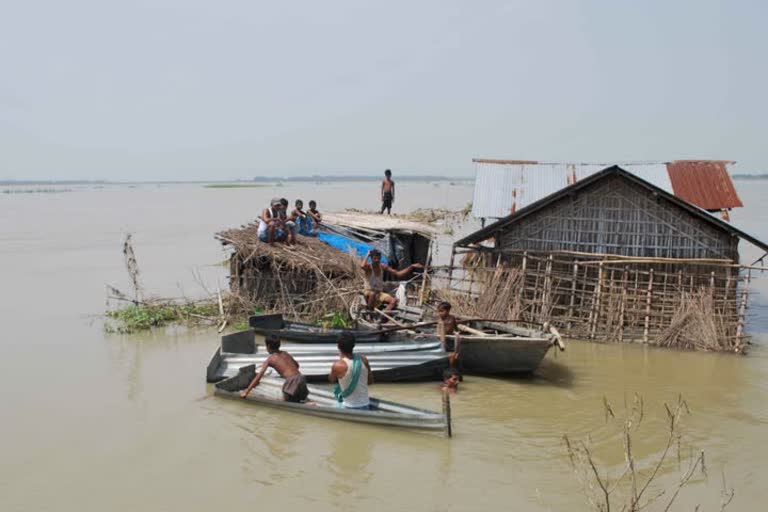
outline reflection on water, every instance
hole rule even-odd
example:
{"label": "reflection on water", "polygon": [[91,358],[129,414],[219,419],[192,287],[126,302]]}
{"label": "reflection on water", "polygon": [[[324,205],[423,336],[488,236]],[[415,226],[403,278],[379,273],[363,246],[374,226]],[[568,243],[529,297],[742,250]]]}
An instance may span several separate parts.
{"label": "reflection on water", "polygon": [[[768,423],[768,335],[768,304],[764,303],[766,279],[754,280],[758,303],[753,302],[749,327],[755,343],[748,357],[660,350],[636,345],[607,345],[570,341],[565,353],[550,352],[536,375],[522,378],[467,377],[452,400],[456,437],[337,422],[211,397],[211,388],[204,381],[205,367],[218,340],[215,330],[170,329],[135,335],[104,335],[99,324],[82,317],[102,311],[105,282],[127,289],[120,249],[124,231],[133,232],[145,284],[152,292],[165,295],[195,294],[194,268],[212,289],[226,283],[226,269],[213,265],[225,258],[210,234],[255,216],[259,206],[273,195],[319,199],[323,210],[366,206],[372,199],[359,191],[362,184],[298,185],[287,188],[212,190],[194,186],[115,188],[34,198],[2,198],[14,216],[1,216],[0,281],[14,292],[13,299],[0,302],[4,325],[0,371],[5,411],[0,427],[0,510],[74,509],[99,510],[185,509],[190,511],[260,506],[310,507],[314,510],[365,509],[461,510],[491,508],[543,511],[588,509],[563,453],[562,434],[590,438],[602,465],[616,473],[623,465],[620,430],[604,417],[604,398],[619,415],[638,393],[645,402],[645,419],[635,447],[639,465],[647,469],[665,439],[664,402],[673,403],[681,393],[693,411],[683,424],[695,447],[706,450],[709,469],[716,476],[723,467],[738,496],[729,510],[760,510],[765,497],[762,471],[768,452],[764,439]],[[471,198],[471,186],[406,185],[399,191],[401,207],[463,207]],[[373,385],[372,393],[435,411],[442,405],[436,383]],[[768,240],[768,217],[759,207],[768,183],[751,183],[746,190],[737,182],[747,208],[733,213],[736,223]],[[682,509],[719,503],[719,475],[684,490]],[[674,483],[678,477],[676,468],[664,468],[663,482]],[[754,255],[742,246],[744,260]]]}

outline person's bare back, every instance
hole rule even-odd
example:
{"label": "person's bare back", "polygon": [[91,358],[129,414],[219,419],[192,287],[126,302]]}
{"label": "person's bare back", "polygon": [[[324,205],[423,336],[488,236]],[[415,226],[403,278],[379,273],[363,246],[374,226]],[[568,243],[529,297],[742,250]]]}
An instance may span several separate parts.
{"label": "person's bare back", "polygon": [[296,375],[299,374],[299,365],[289,353],[283,351],[279,351],[270,355],[265,362],[270,367],[274,368],[279,373],[282,378],[287,379]]}

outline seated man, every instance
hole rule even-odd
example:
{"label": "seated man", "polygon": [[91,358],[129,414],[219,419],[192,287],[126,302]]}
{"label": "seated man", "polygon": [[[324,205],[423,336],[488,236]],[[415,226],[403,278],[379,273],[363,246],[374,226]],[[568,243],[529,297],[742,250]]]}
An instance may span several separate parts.
{"label": "seated man", "polygon": [[286,241],[293,244],[294,237],[293,228],[295,224],[288,225],[286,221],[285,217],[282,213],[283,207],[280,198],[272,198],[269,208],[264,209],[259,220],[259,225],[257,233],[260,241],[268,243],[271,245],[276,241]]}
{"label": "seated man", "polygon": [[298,198],[295,202],[295,209],[291,212],[290,220],[295,222],[295,223],[298,228],[298,234],[305,236],[314,236],[317,234],[313,225],[313,218],[308,213],[303,211],[303,201]]}
{"label": "seated man", "polygon": [[337,345],[340,355],[339,360],[334,363],[329,374],[329,381],[338,383],[334,390],[335,396],[344,408],[368,410],[370,404],[368,390],[369,385],[373,383],[373,375],[367,357],[363,355],[353,355],[355,343],[354,334],[344,330],[339,336]]}
{"label": "seated man", "polygon": [[269,367],[274,368],[285,381],[282,388],[283,400],[291,402],[302,402],[307,399],[309,391],[308,390],[305,376],[299,372],[299,365],[289,353],[280,350],[280,340],[278,336],[272,334],[266,337],[265,344],[270,355],[266,358],[257,374],[245,390],[240,392],[241,398],[246,398],[249,392],[258,384]]}
{"label": "seated man", "polygon": [[322,221],[323,216],[322,215],[317,208],[317,203],[313,200],[309,200],[309,208],[307,214],[312,218],[315,225],[319,225]]}
{"label": "seated man", "polygon": [[[381,263],[381,252],[377,249],[370,249],[362,261],[361,266],[365,276],[364,289],[364,293],[368,309],[373,309],[381,302],[386,303],[385,311],[391,311],[397,304],[397,299],[390,295],[384,292],[384,272],[387,272],[399,279],[403,279],[415,269],[424,269],[423,265],[419,263],[415,263],[403,269],[399,270],[394,269],[385,264]],[[370,264],[368,261],[370,257]]]}

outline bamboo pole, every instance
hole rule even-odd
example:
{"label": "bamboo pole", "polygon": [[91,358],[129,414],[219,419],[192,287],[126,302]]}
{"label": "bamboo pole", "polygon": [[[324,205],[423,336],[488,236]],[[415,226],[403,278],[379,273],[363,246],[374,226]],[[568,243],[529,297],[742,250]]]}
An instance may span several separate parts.
{"label": "bamboo pole", "polygon": [[590,339],[594,339],[600,311],[601,294],[601,290],[603,278],[603,266],[601,262],[598,271],[598,277],[597,284],[595,290],[595,297],[593,301],[593,310],[594,314],[591,317],[592,323],[590,331]]}
{"label": "bamboo pole", "polygon": [[624,337],[624,326],[625,312],[627,292],[627,285],[628,267],[625,266],[622,278],[622,288],[620,305],[619,320],[619,341],[623,343]]}
{"label": "bamboo pole", "polygon": [[747,305],[748,289],[750,284],[751,278],[751,271],[748,271],[744,286],[742,290],[742,294],[738,317],[737,326],[736,336],[740,343],[744,336],[744,329]]}
{"label": "bamboo pole", "polygon": [[649,337],[650,316],[651,308],[651,301],[653,285],[654,270],[650,269],[649,281],[648,282],[646,300],[646,307],[643,340],[644,343],[648,343]]}
{"label": "bamboo pole", "polygon": [[569,303],[568,316],[569,320],[567,326],[569,335],[572,328],[572,320],[574,312],[575,298],[577,282],[578,270],[578,260],[574,260],[573,269],[570,298]]}

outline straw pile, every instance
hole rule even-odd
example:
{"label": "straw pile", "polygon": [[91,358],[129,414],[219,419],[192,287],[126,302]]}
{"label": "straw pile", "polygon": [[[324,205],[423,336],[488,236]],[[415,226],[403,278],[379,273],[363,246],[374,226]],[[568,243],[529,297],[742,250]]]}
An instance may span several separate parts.
{"label": "straw pile", "polygon": [[442,301],[447,301],[451,303],[453,312],[459,316],[491,319],[498,320],[516,320],[522,318],[522,304],[520,297],[522,274],[518,268],[508,268],[500,265],[492,272],[487,272],[478,294],[471,294],[461,290],[449,289],[434,290],[435,297]]}
{"label": "straw pile", "polygon": [[251,225],[221,232],[215,236],[225,245],[230,246],[235,250],[230,259],[230,286],[232,293],[239,296],[244,308],[252,311],[254,307],[267,312],[280,312],[292,318],[318,319],[329,313],[348,312],[350,302],[362,288],[362,274],[357,260],[348,254],[331,247],[315,238],[298,236],[295,245],[291,246],[279,242],[272,245],[259,241],[257,235],[257,225]]}
{"label": "straw pile", "polygon": [[729,330],[721,315],[717,313],[712,295],[705,288],[692,293],[682,293],[679,305],[672,316],[669,326],[657,337],[656,344],[668,347],[714,351],[722,351],[743,352],[745,348],[742,340],[734,336]]}

